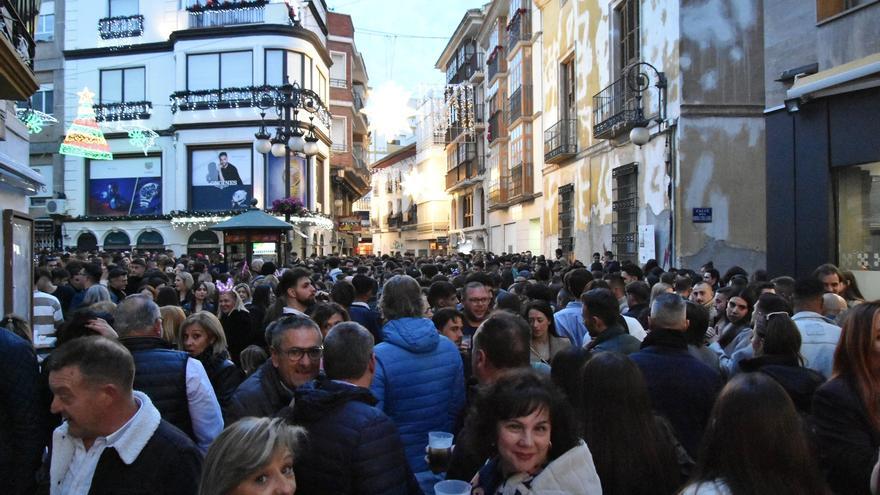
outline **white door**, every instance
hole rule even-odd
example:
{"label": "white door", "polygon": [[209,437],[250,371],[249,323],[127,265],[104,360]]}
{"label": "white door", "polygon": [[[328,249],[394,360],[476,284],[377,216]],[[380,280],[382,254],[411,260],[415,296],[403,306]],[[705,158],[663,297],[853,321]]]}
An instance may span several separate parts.
{"label": "white door", "polygon": [[516,223],[510,223],[505,225],[504,226],[504,247],[503,251],[507,252],[509,254],[517,252],[516,247]]}

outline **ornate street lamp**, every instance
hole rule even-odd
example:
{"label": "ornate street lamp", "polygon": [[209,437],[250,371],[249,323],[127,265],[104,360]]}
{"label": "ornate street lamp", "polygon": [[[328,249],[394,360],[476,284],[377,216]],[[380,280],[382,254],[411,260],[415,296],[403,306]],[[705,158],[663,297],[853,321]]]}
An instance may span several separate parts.
{"label": "ornate street lamp", "polygon": [[[635,96],[636,116],[635,120],[639,123],[630,131],[630,141],[640,147],[649,142],[651,136],[648,127],[653,121],[661,125],[666,124],[666,100],[667,80],[664,72],[658,71],[652,64],[645,62],[636,62],[627,67],[625,73],[626,89]],[[653,72],[654,85],[657,95],[657,115],[652,119],[646,119],[644,113],[641,102],[643,93],[651,88],[652,74],[647,71]]]}

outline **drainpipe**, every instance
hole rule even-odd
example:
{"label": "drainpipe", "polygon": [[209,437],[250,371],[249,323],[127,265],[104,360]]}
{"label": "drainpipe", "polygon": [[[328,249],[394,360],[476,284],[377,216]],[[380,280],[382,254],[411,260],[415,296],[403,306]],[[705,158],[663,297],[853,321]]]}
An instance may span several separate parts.
{"label": "drainpipe", "polygon": [[669,178],[669,182],[667,190],[667,195],[669,203],[669,236],[668,245],[666,250],[667,258],[664,262],[667,269],[674,265],[675,255],[675,213],[677,209],[676,180],[677,182],[677,164],[675,134],[678,118],[667,122],[668,126],[665,130],[665,157],[666,173]]}

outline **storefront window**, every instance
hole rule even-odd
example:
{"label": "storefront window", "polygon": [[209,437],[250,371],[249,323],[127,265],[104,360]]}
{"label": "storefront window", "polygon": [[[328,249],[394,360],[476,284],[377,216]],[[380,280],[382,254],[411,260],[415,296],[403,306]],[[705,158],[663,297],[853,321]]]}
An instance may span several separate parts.
{"label": "storefront window", "polygon": [[839,260],[840,268],[854,273],[862,293],[869,299],[874,299],[880,296],[880,162],[844,168],[837,172],[837,215]]}

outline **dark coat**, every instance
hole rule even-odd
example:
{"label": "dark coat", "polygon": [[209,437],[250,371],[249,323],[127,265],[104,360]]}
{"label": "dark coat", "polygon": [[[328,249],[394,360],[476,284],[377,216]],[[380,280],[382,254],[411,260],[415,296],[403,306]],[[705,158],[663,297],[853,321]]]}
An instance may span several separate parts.
{"label": "dark coat", "polygon": [[354,495],[385,494],[421,494],[417,481],[406,460],[403,443],[392,420],[374,405],[378,402],[368,389],[340,383],[324,378],[307,384],[297,389],[292,421],[306,428],[311,439],[308,450],[296,464],[297,494],[350,494]]}
{"label": "dark coat", "polygon": [[745,372],[761,372],[769,376],[782,386],[794,403],[799,413],[806,415],[811,411],[813,396],[817,388],[825,382],[825,377],[820,373],[811,369],[800,366],[797,356],[771,355],[765,355],[740,361],[739,368]]}
{"label": "dark coat", "polygon": [[233,362],[228,359],[225,352],[221,355],[206,352],[196,357],[202,363],[204,367],[224,416],[226,420],[227,410],[233,394],[244,379],[244,374]]}
{"label": "dark coat", "polygon": [[715,399],[722,387],[722,380],[719,372],[710,368],[689,354],[683,333],[658,329],[651,332],[646,338],[640,351],[628,356],[638,365],[644,376],[653,409],[668,420],[673,426],[679,439],[691,457],[696,458],[701,438],[709,419]]}
{"label": "dark coat", "polygon": [[37,387],[39,374],[36,356],[30,343],[5,329],[0,328],[0,413],[0,478],[3,492],[14,495],[33,493],[35,486],[35,474],[39,467],[45,438],[43,427],[45,414],[40,407],[41,403]]}
{"label": "dark coat", "polygon": [[226,414],[228,418],[227,425],[246,416],[261,417],[273,417],[283,408],[288,406],[293,396],[292,392],[283,386],[280,377],[270,358],[263,365],[243,382],[239,386],[232,396]]}
{"label": "dark coat", "polygon": [[227,347],[232,361],[237,364],[240,364],[240,354],[243,349],[250,345],[255,344],[259,345],[263,340],[258,332],[255,330],[251,316],[248,312],[239,310],[234,310],[227,315],[221,314],[220,319],[227,341]]}
{"label": "dark coat", "polygon": [[379,312],[369,308],[358,305],[351,305],[348,310],[351,320],[361,324],[363,326],[373,335],[375,344],[379,344],[383,341],[381,319]]}
{"label": "dark coat", "polygon": [[837,493],[851,495],[869,495],[871,471],[878,460],[878,447],[880,447],[880,432],[871,425],[866,408],[854,384],[845,378],[837,377],[820,386],[813,398],[813,424],[819,451],[820,462],[827,471],[827,479],[832,490]]}
{"label": "dark coat", "polygon": [[142,451],[131,465],[126,465],[113,448],[105,449],[98,462],[89,493],[91,495],[145,495],[149,494],[178,495],[197,494],[202,465],[202,456],[193,442],[182,432],[163,419]]}

